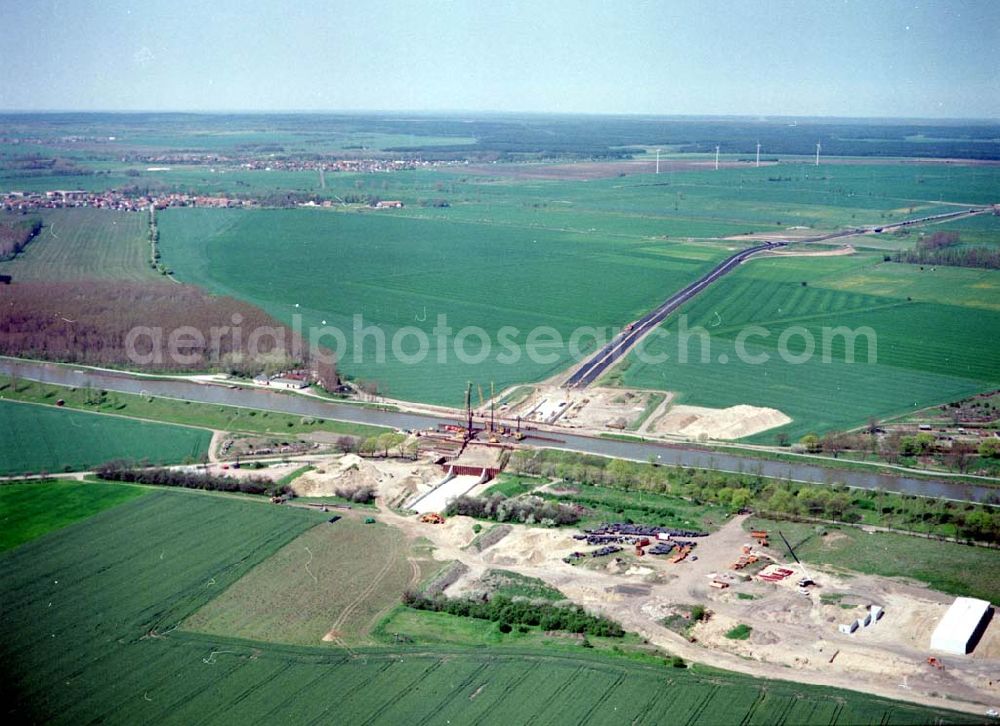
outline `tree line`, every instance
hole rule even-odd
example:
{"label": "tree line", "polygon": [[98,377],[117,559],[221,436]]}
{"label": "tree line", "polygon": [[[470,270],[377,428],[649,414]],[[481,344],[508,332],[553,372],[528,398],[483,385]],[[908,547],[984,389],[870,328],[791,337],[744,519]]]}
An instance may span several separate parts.
{"label": "tree line", "polygon": [[1000,544],[1000,510],[975,503],[947,501],[886,492],[849,489],[842,485],[811,485],[767,478],[758,473],[737,474],[679,466],[675,467],[548,450],[528,451],[518,451],[511,457],[509,470],[513,473],[554,478],[629,491],[647,491],[680,497],[697,504],[710,503],[722,505],[734,512],[750,509],[764,517],[818,519],[848,523],[871,521],[882,526],[931,534],[949,535],[953,532],[961,539]]}
{"label": "tree line", "polygon": [[574,524],[579,521],[580,515],[577,508],[567,505],[545,500],[539,497],[531,496],[508,498],[499,493],[481,497],[461,496],[451,500],[447,506],[445,514],[451,516],[459,515],[502,522],[516,522],[530,525],[535,524],[553,527]]}
{"label": "tree line", "polygon": [[960,239],[958,233],[939,231],[918,241],[913,249],[897,251],[892,259],[896,262],[911,264],[964,267],[992,269],[1000,269],[1000,249],[985,246],[967,247],[959,247]]}
{"label": "tree line", "polygon": [[171,487],[275,496],[287,494],[292,490],[286,485],[278,485],[266,478],[253,476],[240,478],[210,474],[209,472],[160,468],[144,468],[125,461],[114,461],[103,464],[96,469],[96,475],[103,480]]}
{"label": "tree line", "polygon": [[43,225],[40,218],[27,218],[0,216],[0,261],[11,259],[21,252],[28,244],[41,230]]}
{"label": "tree line", "polygon": [[539,603],[497,595],[489,599],[449,598],[442,596],[430,598],[408,591],[402,597],[403,604],[412,609],[446,613],[457,616],[486,620],[499,623],[500,632],[510,632],[513,626],[537,626],[546,631],[561,631],[603,637],[623,637],[625,633],[620,624],[606,617],[589,614],[582,608],[576,605],[562,606],[549,603]]}

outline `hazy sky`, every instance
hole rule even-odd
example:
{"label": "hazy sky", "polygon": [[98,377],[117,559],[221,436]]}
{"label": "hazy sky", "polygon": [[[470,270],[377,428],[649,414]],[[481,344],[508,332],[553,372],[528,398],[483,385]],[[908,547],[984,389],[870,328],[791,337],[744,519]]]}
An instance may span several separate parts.
{"label": "hazy sky", "polygon": [[591,2],[567,0],[452,2],[353,0],[266,2],[259,0],[0,0],[0,110],[444,110],[680,114],[811,115],[999,118],[1000,107],[1000,0],[661,0],[657,2]]}

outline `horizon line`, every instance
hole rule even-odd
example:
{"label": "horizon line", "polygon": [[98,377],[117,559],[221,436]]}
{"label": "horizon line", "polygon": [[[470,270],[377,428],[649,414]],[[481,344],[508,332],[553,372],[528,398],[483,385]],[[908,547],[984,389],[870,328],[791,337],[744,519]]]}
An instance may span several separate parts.
{"label": "horizon line", "polygon": [[87,109],[61,108],[30,109],[16,108],[6,109],[0,108],[0,115],[113,114],[127,115],[131,114],[244,115],[396,115],[450,116],[454,115],[475,116],[544,116],[618,118],[722,119],[740,119],[764,122],[772,120],[819,120],[925,122],[948,122],[1000,124],[1000,117],[910,116],[857,116],[792,114],[726,113],[665,113],[631,112],[535,111],[440,109],[230,109]]}

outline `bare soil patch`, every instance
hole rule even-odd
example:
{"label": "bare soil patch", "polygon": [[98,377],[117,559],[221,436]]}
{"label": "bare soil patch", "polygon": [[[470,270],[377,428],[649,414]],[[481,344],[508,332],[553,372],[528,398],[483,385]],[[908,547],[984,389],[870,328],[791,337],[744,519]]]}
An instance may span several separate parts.
{"label": "bare soil patch", "polygon": [[320,459],[313,471],[306,472],[291,484],[296,496],[308,497],[333,496],[338,489],[354,489],[364,487],[376,487],[380,496],[391,502],[395,502],[412,497],[415,493],[427,491],[445,475],[440,467],[426,460],[413,461],[390,459],[366,459],[353,454]]}
{"label": "bare soil patch", "polygon": [[833,249],[810,249],[802,247],[791,249],[780,249],[771,251],[769,254],[773,256],[781,256],[788,257],[793,256],[822,257],[843,256],[855,254],[856,250],[851,244]]}
{"label": "bare soil patch", "polygon": [[731,440],[753,435],[790,422],[791,418],[777,409],[740,404],[729,408],[721,409],[683,405],[675,405],[664,415],[658,418],[652,426],[654,433],[684,436],[692,438],[705,438]]}
{"label": "bare soil patch", "polygon": [[525,420],[543,423],[553,423],[570,428],[578,428],[598,430],[626,430],[636,425],[644,416],[651,401],[662,398],[661,406],[667,405],[672,397],[671,393],[635,389],[594,387],[583,390],[569,390],[556,386],[538,386],[533,393],[505,412],[505,417],[520,416]]}

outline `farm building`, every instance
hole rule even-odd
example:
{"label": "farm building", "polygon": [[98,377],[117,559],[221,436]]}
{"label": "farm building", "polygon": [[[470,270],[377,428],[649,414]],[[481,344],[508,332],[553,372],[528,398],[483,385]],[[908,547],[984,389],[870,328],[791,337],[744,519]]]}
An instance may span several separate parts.
{"label": "farm building", "polygon": [[991,606],[988,601],[973,598],[959,597],[953,603],[939,622],[931,637],[930,649],[961,655],[968,653],[981,635],[989,621]]}
{"label": "farm building", "polygon": [[275,386],[290,389],[301,389],[306,388],[309,384],[309,379],[308,374],[296,372],[290,372],[271,379],[270,383]]}

